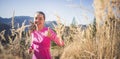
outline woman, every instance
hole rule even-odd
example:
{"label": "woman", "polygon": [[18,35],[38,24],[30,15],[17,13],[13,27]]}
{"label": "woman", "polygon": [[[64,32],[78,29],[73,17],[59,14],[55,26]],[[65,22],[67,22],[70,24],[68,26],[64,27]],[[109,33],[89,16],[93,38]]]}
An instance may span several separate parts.
{"label": "woman", "polygon": [[31,45],[29,49],[29,53],[30,53],[34,52],[32,58],[33,59],[51,59],[50,50],[50,41],[53,40],[57,45],[62,46],[64,45],[64,43],[58,34],[57,36],[56,33],[52,30],[49,28],[44,26],[45,20],[45,14],[43,12],[39,11],[40,12],[36,12],[34,19],[34,22],[32,26],[31,27],[31,32],[32,40]]}

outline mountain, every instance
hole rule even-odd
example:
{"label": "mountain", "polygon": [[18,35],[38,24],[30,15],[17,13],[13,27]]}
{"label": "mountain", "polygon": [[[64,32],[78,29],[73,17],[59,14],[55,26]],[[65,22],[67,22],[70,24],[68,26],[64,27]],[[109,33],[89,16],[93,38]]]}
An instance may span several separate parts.
{"label": "mountain", "polygon": [[[14,25],[16,28],[19,23],[20,27],[25,20],[26,20],[26,23],[24,24],[28,25],[30,20],[31,22],[33,19],[33,17],[27,16],[15,16],[14,19]],[[0,22],[11,26],[11,23],[12,17],[10,18],[4,18],[0,17]]]}
{"label": "mountain", "polygon": [[3,30],[9,31],[11,27],[8,25],[0,22],[0,32]]}
{"label": "mountain", "polygon": [[[32,22],[34,18],[29,16],[15,16],[14,19],[14,25],[16,29],[19,23],[20,28],[22,24],[26,19],[25,25],[29,25],[31,20]],[[1,23],[0,27],[0,31],[4,29],[8,29],[9,28],[10,29],[12,25],[11,24],[12,17],[10,18],[4,18],[0,17],[0,25]],[[56,21],[46,21],[45,24],[46,27],[54,28],[53,24],[56,25],[57,25]],[[6,28],[2,26],[10,26]],[[27,30],[28,30],[28,29],[27,28]]]}
{"label": "mountain", "polygon": [[57,22],[55,21],[46,21],[45,24],[46,27],[54,28],[53,24],[54,25],[57,25]]}

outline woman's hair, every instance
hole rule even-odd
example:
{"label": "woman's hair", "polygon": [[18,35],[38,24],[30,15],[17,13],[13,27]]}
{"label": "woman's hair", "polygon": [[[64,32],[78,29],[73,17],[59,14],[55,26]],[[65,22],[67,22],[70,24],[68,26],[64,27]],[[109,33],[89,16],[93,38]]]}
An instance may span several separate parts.
{"label": "woman's hair", "polygon": [[30,21],[30,24],[29,29],[30,33],[34,31],[35,29],[36,31],[36,24],[35,26],[34,22]]}
{"label": "woman's hair", "polygon": [[42,11],[38,11],[35,13],[42,14],[44,18],[45,21],[45,15]]}
{"label": "woman's hair", "polygon": [[[29,27],[30,33],[34,31],[35,29],[36,31],[36,26],[34,22],[30,21],[30,26]],[[38,11],[34,14],[39,13],[37,14],[42,14],[44,18],[45,21],[45,15],[42,11]]]}

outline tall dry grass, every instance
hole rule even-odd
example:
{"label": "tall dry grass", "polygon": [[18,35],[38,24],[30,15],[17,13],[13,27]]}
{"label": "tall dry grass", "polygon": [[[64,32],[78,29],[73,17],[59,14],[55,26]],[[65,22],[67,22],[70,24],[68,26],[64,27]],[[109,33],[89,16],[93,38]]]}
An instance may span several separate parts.
{"label": "tall dry grass", "polygon": [[[96,35],[94,36],[92,35],[93,31],[93,27],[91,25],[89,26],[88,27],[85,31],[80,31],[76,28],[70,28],[70,30],[74,30],[72,31],[77,33],[75,34],[69,33],[68,37],[72,37],[72,42],[71,42],[67,45],[66,46],[63,50],[63,52],[60,58],[61,59],[120,59],[120,46],[119,48],[120,44],[120,18],[115,16],[117,15],[115,14],[120,12],[120,9],[118,9],[120,5],[118,4],[119,2],[119,0],[94,0],[95,14],[97,24],[96,25],[96,30],[97,28]],[[114,12],[113,7],[112,8],[113,4],[116,9],[117,7],[117,11],[115,11],[117,13],[112,13]],[[65,40],[67,40],[67,39],[66,37]],[[70,38],[68,39],[69,41],[70,39]],[[69,42],[68,40],[67,42]]]}
{"label": "tall dry grass", "polygon": [[[61,24],[60,19],[61,19],[58,15],[54,15],[57,17],[57,26],[55,26],[54,30],[55,30],[57,34],[61,36],[65,43],[65,46],[63,47],[52,46],[51,50],[52,54],[52,58],[55,59],[120,59],[120,19],[118,15],[120,13],[120,9],[118,7],[120,6],[119,4],[119,0],[94,0],[95,17],[96,21],[96,25],[91,24],[90,26],[89,24],[85,30],[81,30],[82,27],[77,26],[68,26],[68,27]],[[31,39],[29,33],[27,33],[23,34],[25,30],[25,28],[29,25],[25,25],[25,20],[20,28],[14,29],[14,25],[12,29],[11,28],[12,35],[10,36],[8,36],[9,42],[8,44],[4,45],[1,44],[3,42],[0,42],[0,55],[0,59],[31,59],[31,55],[27,53],[27,50],[30,44]],[[6,40],[4,36],[5,30],[0,33],[0,39],[2,40]],[[115,12],[112,7],[117,8]],[[12,21],[14,21],[14,17],[13,15],[13,19]],[[94,27],[96,27],[96,31],[95,29]],[[11,22],[13,23],[15,22]]]}
{"label": "tall dry grass", "polygon": [[[11,23],[12,23],[12,28],[10,29],[11,31],[11,35],[5,36],[5,30],[1,31],[0,36],[0,59],[30,59],[31,57],[31,55],[27,53],[27,51],[29,47],[31,39],[29,35],[29,32],[25,32],[25,28],[29,26],[30,25],[25,25],[25,23],[26,21],[23,22],[21,27],[19,27],[15,29],[14,26],[14,13],[13,11],[13,15]],[[3,39],[5,41],[3,42],[2,41]],[[7,43],[3,43],[6,42],[9,42]]]}

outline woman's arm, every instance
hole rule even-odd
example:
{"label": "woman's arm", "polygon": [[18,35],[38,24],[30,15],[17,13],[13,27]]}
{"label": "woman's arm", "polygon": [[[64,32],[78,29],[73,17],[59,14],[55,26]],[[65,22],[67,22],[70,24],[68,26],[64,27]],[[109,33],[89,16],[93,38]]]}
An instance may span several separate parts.
{"label": "woman's arm", "polygon": [[53,40],[57,45],[62,46],[64,45],[64,43],[60,36],[55,33],[54,31],[48,28],[48,34],[51,40]]}

